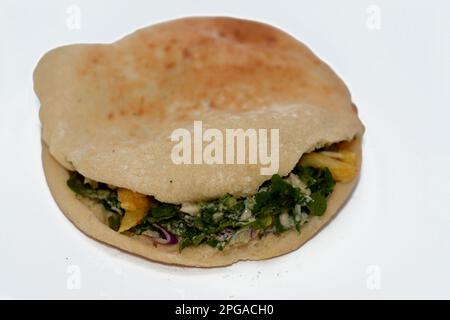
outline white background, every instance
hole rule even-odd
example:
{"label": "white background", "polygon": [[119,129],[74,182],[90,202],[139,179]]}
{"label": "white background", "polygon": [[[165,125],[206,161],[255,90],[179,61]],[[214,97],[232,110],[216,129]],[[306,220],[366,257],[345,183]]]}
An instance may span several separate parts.
{"label": "white background", "polygon": [[[0,167],[1,173],[0,196],[0,298],[205,298],[450,298],[450,154],[448,143],[450,132],[450,7],[446,1],[322,1],[219,1],[202,0],[189,1],[8,1],[0,0]],[[366,126],[363,169],[359,186],[348,203],[332,223],[298,251],[273,260],[239,263],[227,268],[211,269],[194,269],[166,266],[146,261],[100,244],[79,232],[60,212],[49,193],[42,170],[38,102],[33,92],[31,75],[35,65],[44,52],[59,45],[81,42],[111,42],[138,28],[164,20],[187,15],[229,15],[260,20],[280,27],[303,41],[335,69],[348,85]],[[68,21],[72,3],[81,10],[80,29],[73,29]],[[70,272],[80,270],[80,289],[70,287]]]}

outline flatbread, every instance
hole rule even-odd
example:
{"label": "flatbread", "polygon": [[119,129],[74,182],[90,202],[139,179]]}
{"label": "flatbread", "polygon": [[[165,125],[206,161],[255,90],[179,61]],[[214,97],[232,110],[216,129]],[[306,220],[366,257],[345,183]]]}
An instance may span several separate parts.
{"label": "flatbread", "polygon": [[213,199],[229,193],[239,197],[255,193],[263,182],[271,177],[260,175],[261,165],[175,165],[170,156],[174,143],[170,140],[171,131],[180,127],[192,130],[193,120],[202,120],[204,128],[280,129],[280,143],[279,174],[283,176],[292,171],[302,154],[318,147],[342,141],[353,141],[352,146],[358,154],[358,169],[361,161],[361,139],[364,129],[345,85],[333,71],[304,45],[280,30],[258,22],[218,17],[179,19],[142,29],[112,44],[80,44],[57,48],[45,54],[36,67],[34,75],[35,90],[41,104],[40,115],[42,127],[44,169],[51,192],[62,211],[79,229],[93,238],[123,250],[152,260],[170,264],[204,267],[223,266],[242,260],[258,260],[277,256],[296,249],[309,239],[333,217],[352,191],[358,178],[348,183],[338,183],[329,200],[324,216],[312,218],[300,231],[289,231],[279,235],[270,234],[245,244],[228,246],[222,251],[203,245],[185,248],[180,254],[176,246],[155,245],[152,241],[117,233],[107,226],[105,213],[100,206],[77,196],[65,185],[70,172],[75,170],[91,179],[153,196],[160,201],[176,204]]}
{"label": "flatbread", "polygon": [[53,158],[49,152],[47,146],[43,146],[42,156],[46,178],[51,192],[61,210],[73,224],[90,237],[117,248],[154,261],[170,264],[199,267],[215,267],[229,265],[241,260],[262,260],[285,254],[298,248],[313,236],[334,217],[351,193],[357,182],[361,163],[361,139],[352,142],[352,149],[357,153],[358,167],[358,176],[349,183],[338,183],[329,198],[326,212],[321,217],[312,217],[308,223],[302,226],[300,234],[294,230],[288,231],[279,235],[269,234],[260,239],[253,239],[248,244],[226,246],[224,250],[220,251],[205,244],[195,247],[187,247],[180,253],[176,245],[156,245],[150,240],[146,241],[141,238],[133,238],[116,232],[108,227],[103,210],[99,205],[83,201],[67,187],[66,182],[69,176],[69,172]]}
{"label": "flatbread", "polygon": [[268,177],[260,174],[261,165],[238,164],[224,165],[175,165],[170,156],[174,144],[169,138],[175,128],[192,129],[194,120],[202,120],[204,128],[217,128],[223,132],[228,128],[280,129],[279,175],[286,175],[291,171],[302,154],[318,146],[351,139],[362,134],[364,129],[356,113],[345,85],[332,70],[301,43],[282,31],[261,23],[236,19],[216,18],[188,18],[168,22],[142,29],[112,44],[80,44],[57,48],[47,53],[39,62],[34,73],[35,90],[41,103],[40,114],[44,140],[55,159],[68,170],[75,170],[94,180],[122,187],[153,196],[160,201],[176,204],[216,198],[228,193],[238,196],[253,194]]}

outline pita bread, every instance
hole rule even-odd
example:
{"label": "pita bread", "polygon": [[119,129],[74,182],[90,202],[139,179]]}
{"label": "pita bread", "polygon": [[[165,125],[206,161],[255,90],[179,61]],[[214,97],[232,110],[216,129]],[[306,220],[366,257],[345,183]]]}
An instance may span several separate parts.
{"label": "pita bread", "polygon": [[75,225],[92,237],[119,248],[153,260],[174,264],[197,266],[217,266],[230,264],[239,260],[268,258],[294,250],[320,229],[336,212],[349,195],[356,181],[337,185],[329,200],[328,209],[322,217],[314,217],[303,229],[300,235],[294,230],[278,236],[270,235],[243,246],[231,246],[222,252],[204,245],[179,251],[174,247],[154,246],[150,243],[120,234],[108,228],[99,207],[79,199],[66,185],[68,171],[76,170],[88,178],[154,196],[159,201],[177,204],[217,198],[227,193],[239,196],[253,194],[268,177],[260,174],[261,165],[175,165],[170,157],[173,144],[169,137],[174,129],[186,128],[192,131],[193,120],[202,120],[203,126],[224,130],[228,128],[254,128],[279,129],[280,143],[279,174],[283,176],[292,171],[302,154],[324,145],[355,139],[353,144],[360,154],[360,138],[364,131],[345,85],[333,71],[304,45],[289,35],[271,26],[257,22],[221,17],[179,19],[141,29],[112,44],[80,44],[61,47],[50,51],[39,62],[34,73],[35,90],[41,104],[40,115],[42,126],[44,168],[51,191],[62,210]]}

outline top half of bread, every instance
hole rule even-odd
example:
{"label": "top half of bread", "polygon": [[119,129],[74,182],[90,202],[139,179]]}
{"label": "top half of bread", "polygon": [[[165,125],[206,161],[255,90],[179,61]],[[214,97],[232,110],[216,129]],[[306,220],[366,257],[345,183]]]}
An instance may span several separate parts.
{"label": "top half of bread", "polygon": [[184,127],[192,131],[193,120],[202,120],[204,128],[268,128],[279,129],[280,148],[279,161],[279,175],[286,175],[292,170],[302,154],[318,146],[351,139],[362,134],[364,129],[352,104],[348,89],[336,74],[304,45],[289,35],[271,26],[257,22],[221,17],[182,18],[139,30],[112,44],[81,44],[59,47],[45,54],[36,67],[34,75],[35,90],[41,104],[40,114],[44,140],[54,158],[68,170],[76,170],[89,178],[154,196],[160,201],[177,203],[215,198],[227,193],[238,195],[252,194],[268,177],[260,174],[260,165],[175,165],[171,159],[171,151],[174,144],[169,138],[174,129]]}

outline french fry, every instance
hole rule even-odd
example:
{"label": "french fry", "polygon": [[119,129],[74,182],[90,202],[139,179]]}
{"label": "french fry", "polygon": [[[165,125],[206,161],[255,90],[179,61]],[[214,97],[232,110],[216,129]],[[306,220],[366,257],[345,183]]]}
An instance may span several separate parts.
{"label": "french fry", "polygon": [[344,150],[342,151],[332,151],[314,152],[307,154],[303,155],[300,160],[299,164],[303,166],[308,166],[320,168],[323,167],[327,167],[330,171],[334,179],[339,182],[347,182],[353,179],[357,173],[356,164],[356,155],[350,151]]}
{"label": "french fry", "polygon": [[120,188],[118,191],[118,198],[121,204],[120,204],[123,209],[125,209],[125,213],[121,221],[119,232],[124,232],[137,225],[146,215],[148,211],[152,205],[152,200],[148,197],[142,194],[127,189]]}

